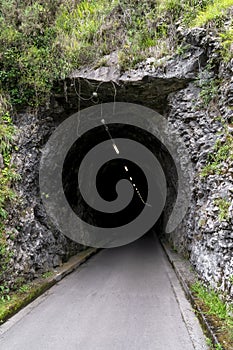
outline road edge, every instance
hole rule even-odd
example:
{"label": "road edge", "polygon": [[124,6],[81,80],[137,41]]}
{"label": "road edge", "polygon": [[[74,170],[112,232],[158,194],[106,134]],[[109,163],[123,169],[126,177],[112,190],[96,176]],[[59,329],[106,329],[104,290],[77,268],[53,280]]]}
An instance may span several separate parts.
{"label": "road edge", "polygon": [[32,289],[18,300],[9,304],[9,309],[6,310],[5,314],[1,317],[0,322],[0,329],[3,324],[20,311],[27,306],[53,286],[65,277],[71,273],[95,254],[100,251],[100,249],[94,248],[89,248],[82,251],[71,257],[68,261],[64,263],[59,267],[51,271],[52,276],[46,278],[40,277],[32,281]]}
{"label": "road edge", "polygon": [[168,259],[172,266],[183,289],[188,300],[190,301],[191,305],[196,312],[195,312],[203,329],[205,336],[211,339],[214,345],[221,345],[218,340],[218,339],[211,326],[205,315],[196,302],[193,294],[189,286],[190,285],[198,281],[198,274],[194,271],[192,266],[190,262],[184,258],[178,253],[173,251],[168,243],[162,240],[159,240],[162,246]]}

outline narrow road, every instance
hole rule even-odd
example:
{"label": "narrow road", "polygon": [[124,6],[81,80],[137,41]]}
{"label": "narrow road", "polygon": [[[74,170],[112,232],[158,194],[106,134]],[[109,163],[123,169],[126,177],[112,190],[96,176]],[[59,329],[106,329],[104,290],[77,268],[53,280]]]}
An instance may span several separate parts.
{"label": "narrow road", "polygon": [[6,350],[167,350],[194,350],[207,349],[202,331],[190,305],[187,301],[173,270],[168,261],[158,241],[151,237],[147,236],[129,245],[112,249],[103,250],[89,260],[73,273],[67,277],[19,313],[0,328],[0,350]]}

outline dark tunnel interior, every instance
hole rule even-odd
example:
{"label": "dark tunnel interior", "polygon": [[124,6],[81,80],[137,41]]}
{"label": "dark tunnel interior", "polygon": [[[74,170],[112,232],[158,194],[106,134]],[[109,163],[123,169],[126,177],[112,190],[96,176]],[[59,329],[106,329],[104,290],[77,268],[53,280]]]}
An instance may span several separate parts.
{"label": "dark tunnel interior", "polygon": [[172,157],[164,145],[154,136],[148,132],[138,127],[132,125],[118,124],[108,124],[108,134],[104,126],[99,126],[83,134],[71,147],[64,161],[62,177],[63,187],[65,195],[73,211],[83,220],[95,226],[102,227],[116,227],[127,224],[140,214],[144,207],[148,194],[148,187],[147,180],[143,171],[138,165],[128,160],[120,158],[113,159],[102,165],[96,177],[96,186],[99,194],[104,200],[109,201],[115,200],[117,196],[116,187],[117,182],[122,179],[127,179],[127,175],[124,169],[126,165],[129,170],[129,174],[133,174],[135,184],[138,191],[134,191],[133,197],[129,204],[119,212],[113,213],[104,213],[92,208],[86,203],[81,194],[78,183],[78,174],[80,165],[85,155],[94,147],[98,144],[110,138],[109,133],[113,139],[121,138],[125,138],[133,140],[142,144],[154,154],[162,167],[166,178],[167,196],[165,206],[161,215],[153,227],[157,231],[159,225],[159,233],[161,234],[174,204],[177,193],[177,171]]}

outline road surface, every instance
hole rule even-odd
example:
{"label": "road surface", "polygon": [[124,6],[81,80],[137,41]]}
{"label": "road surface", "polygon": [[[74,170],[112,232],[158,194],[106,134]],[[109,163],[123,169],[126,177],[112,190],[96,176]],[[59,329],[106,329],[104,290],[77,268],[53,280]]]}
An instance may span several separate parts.
{"label": "road surface", "polygon": [[65,278],[3,325],[0,328],[0,350],[6,350],[194,350],[207,349],[202,331],[189,303],[186,299],[174,272],[157,240],[149,236],[144,236],[143,238],[127,246],[102,250],[70,275]]}

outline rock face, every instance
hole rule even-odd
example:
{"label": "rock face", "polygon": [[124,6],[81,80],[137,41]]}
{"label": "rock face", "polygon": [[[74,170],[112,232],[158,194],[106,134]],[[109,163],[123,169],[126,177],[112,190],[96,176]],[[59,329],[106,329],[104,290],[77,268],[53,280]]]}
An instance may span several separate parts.
{"label": "rock face", "polygon": [[17,200],[9,214],[9,227],[7,227],[8,237],[8,247],[10,255],[9,267],[4,276],[4,282],[6,282],[11,286],[21,284],[25,281],[31,280],[54,267],[58,266],[70,256],[85,248],[70,241],[56,230],[49,221],[44,210],[40,199],[39,186],[39,165],[41,150],[55,126],[54,122],[48,111],[39,117],[25,113],[20,114],[15,118],[14,123],[18,126],[17,139],[18,150],[13,158],[13,162],[17,168],[18,173],[21,175],[21,180],[16,184]]}
{"label": "rock face", "polygon": [[[200,175],[210,155],[217,152],[214,148],[215,142],[224,147],[229,136],[229,123],[232,119],[232,79],[233,61],[225,65],[221,63],[216,65],[217,70],[207,77],[207,81],[211,82],[211,79],[219,79],[223,82],[216,93],[216,97],[206,105],[203,106],[200,90],[193,81],[188,87],[169,96],[168,101],[167,117],[176,127],[186,144],[192,156],[192,160],[196,175],[193,187],[192,204],[188,213],[181,227],[177,230],[179,234],[173,235],[172,239],[175,246],[182,250],[185,248],[193,265],[203,279],[215,287],[227,292],[232,297],[233,289],[231,278],[233,274],[233,195],[232,191],[233,179],[232,167],[233,163],[232,156],[219,163],[220,170],[218,175],[215,171],[204,177]],[[206,45],[209,59],[217,60],[215,40],[205,36],[199,43],[196,39],[196,33],[191,33],[186,37],[189,42],[194,42],[200,46]],[[221,218],[219,214],[221,209],[217,204],[219,201],[226,204],[225,215]],[[206,70],[200,67],[199,80],[201,75],[205,74]],[[231,143],[231,156],[233,151]]]}
{"label": "rock face", "polygon": [[[233,271],[232,236],[232,177],[230,160],[225,164],[226,170],[224,175],[213,174],[206,177],[201,177],[201,172],[206,163],[209,153],[214,152],[213,148],[217,140],[224,144],[226,137],[221,124],[216,118],[216,111],[211,111],[207,113],[205,109],[202,109],[200,101],[198,100],[199,90],[191,83],[187,88],[170,96],[168,118],[177,128],[185,140],[186,144],[190,151],[196,175],[193,187],[192,202],[190,209],[182,225],[171,238],[175,246],[182,250],[186,249],[192,263],[203,278],[215,287],[219,287],[224,290],[228,290],[232,295],[232,285],[229,280]],[[219,207],[215,204],[218,199],[222,199],[230,204],[227,214],[228,218],[221,221],[219,218]]]}
{"label": "rock face", "polygon": [[[27,276],[35,277],[38,273],[58,264],[69,255],[79,250],[80,246],[71,242],[55,230],[49,223],[39,198],[38,169],[41,149],[56,126],[71,114],[83,108],[102,102],[122,101],[141,104],[154,109],[163,114],[179,133],[190,153],[195,175],[192,191],[192,201],[187,215],[177,230],[166,237],[177,249],[185,254],[203,279],[209,282],[215,287],[224,290],[233,295],[233,288],[229,278],[233,275],[233,246],[232,213],[233,191],[233,163],[228,159],[221,167],[221,174],[215,173],[204,177],[200,175],[217,140],[224,145],[226,137],[225,122],[232,120],[233,86],[232,76],[233,62],[226,64],[220,63],[218,51],[218,43],[213,34],[199,28],[185,32],[180,29],[180,37],[187,49],[182,55],[156,62],[154,58],[150,58],[138,65],[134,70],[122,73],[117,62],[117,54],[114,53],[106,58],[107,63],[105,67],[83,69],[72,73],[71,77],[60,83],[60,93],[54,93],[49,107],[36,116],[20,115],[15,121],[19,128],[19,151],[15,157],[16,164],[22,175],[22,181],[16,186],[24,203],[13,211],[11,219],[16,225],[15,240],[11,243],[15,255],[12,259],[12,276],[23,273]],[[216,203],[220,199],[230,203],[226,217],[219,221],[220,208]],[[214,91],[211,84],[216,78],[221,80],[218,91]],[[207,95],[214,94],[208,101],[203,98]],[[201,87],[204,80],[206,91]],[[220,115],[224,123],[219,119]],[[212,66],[209,70],[210,61]]]}

